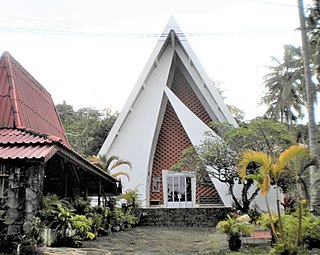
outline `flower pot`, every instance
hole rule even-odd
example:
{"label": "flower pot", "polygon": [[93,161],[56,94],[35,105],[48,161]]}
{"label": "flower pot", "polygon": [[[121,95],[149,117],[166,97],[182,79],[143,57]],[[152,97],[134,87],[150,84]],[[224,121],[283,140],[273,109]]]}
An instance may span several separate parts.
{"label": "flower pot", "polygon": [[229,245],[229,249],[232,251],[238,251],[241,247],[241,239],[237,236],[230,236],[229,240],[228,241]]}
{"label": "flower pot", "polygon": [[56,231],[54,229],[44,228],[43,233],[42,231],[42,236],[44,243],[45,244],[43,245],[50,246],[56,242],[57,238]]}
{"label": "flower pot", "polygon": [[112,231],[115,232],[119,232],[120,230],[120,225],[114,225],[116,226],[112,226]]}

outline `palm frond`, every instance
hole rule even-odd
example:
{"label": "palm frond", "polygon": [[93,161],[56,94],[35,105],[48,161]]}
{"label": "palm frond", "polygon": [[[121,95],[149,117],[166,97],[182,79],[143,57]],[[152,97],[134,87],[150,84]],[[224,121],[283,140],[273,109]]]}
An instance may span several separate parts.
{"label": "palm frond", "polygon": [[279,161],[278,159],[279,166],[281,169],[285,168],[288,163],[294,159],[298,157],[305,157],[309,155],[308,148],[307,150],[304,146],[298,145],[295,145],[291,146],[287,149],[279,156]]}
{"label": "palm frond", "polygon": [[87,156],[87,160],[91,163],[100,168],[103,170],[106,170],[106,166],[105,162],[102,161],[99,156],[93,155],[88,157]]}
{"label": "palm frond", "polygon": [[262,196],[266,196],[268,194],[270,186],[270,175],[266,174],[265,176],[264,174],[263,181],[263,182],[260,188],[261,190],[261,194]]}
{"label": "palm frond", "polygon": [[245,178],[248,165],[252,162],[256,162],[256,163],[260,164],[259,170],[265,173],[269,172],[268,168],[269,169],[272,163],[272,161],[271,157],[267,154],[263,152],[259,151],[247,151],[243,153],[239,164],[239,175],[241,178]]}
{"label": "palm frond", "polygon": [[125,165],[129,166],[130,170],[131,170],[132,167],[131,162],[119,159],[119,160],[114,163],[109,169],[110,171],[115,168],[121,165]]}
{"label": "palm frond", "polygon": [[128,174],[124,172],[120,172],[122,171],[115,173],[111,174],[112,176],[116,178],[117,177],[122,175],[127,177],[128,181],[130,181],[130,178]]}
{"label": "palm frond", "polygon": [[111,156],[107,159],[105,163],[106,163],[106,166],[109,171],[110,171],[110,166],[113,161],[119,161],[120,159],[120,157],[113,155]]}

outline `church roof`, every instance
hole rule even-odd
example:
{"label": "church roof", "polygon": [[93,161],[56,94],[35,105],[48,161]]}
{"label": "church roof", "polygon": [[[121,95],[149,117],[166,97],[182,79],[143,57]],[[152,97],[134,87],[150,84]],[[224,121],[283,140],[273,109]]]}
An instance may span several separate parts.
{"label": "church roof", "polygon": [[62,125],[51,96],[43,86],[25,69],[8,52],[4,52],[0,59],[0,128],[11,128],[26,129],[42,133],[46,133],[58,137],[67,145],[69,144]]}
{"label": "church roof", "polygon": [[[208,132],[215,134],[206,122],[198,114],[197,106],[202,107],[212,121],[219,123],[225,122],[237,126],[236,122],[215,86],[205,72],[199,61],[175,20],[171,18],[162,34],[130,95],[102,147],[99,154],[108,156],[117,155],[130,161],[133,167],[130,173],[130,182],[124,183],[126,188],[138,188],[142,200],[147,201],[150,187],[155,152],[160,140],[161,129],[166,115],[166,110],[170,105],[176,117],[177,122],[192,146],[199,145],[205,139]],[[181,98],[175,91],[174,77],[179,71],[185,81],[180,90],[192,89],[192,98]],[[226,193],[223,187],[218,190],[221,198],[224,199]],[[181,151],[176,149],[173,153],[181,155]],[[192,103],[196,101],[200,103],[195,107]],[[229,205],[229,201],[223,201],[225,205]],[[169,133],[164,135],[169,137]]]}

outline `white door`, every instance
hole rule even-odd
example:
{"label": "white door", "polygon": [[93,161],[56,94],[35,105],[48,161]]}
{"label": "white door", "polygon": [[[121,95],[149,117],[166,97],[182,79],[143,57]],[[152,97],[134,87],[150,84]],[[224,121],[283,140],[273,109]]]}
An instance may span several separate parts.
{"label": "white door", "polygon": [[182,207],[180,208],[192,207],[194,206],[195,196],[195,178],[192,174],[188,173],[174,173],[164,170],[163,173],[163,185],[164,189],[163,190],[165,206],[168,207]]}

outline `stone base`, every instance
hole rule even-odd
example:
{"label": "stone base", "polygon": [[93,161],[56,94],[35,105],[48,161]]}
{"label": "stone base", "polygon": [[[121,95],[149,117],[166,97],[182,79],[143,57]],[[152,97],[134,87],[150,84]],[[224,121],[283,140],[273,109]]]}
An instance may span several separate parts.
{"label": "stone base", "polygon": [[165,226],[188,227],[214,227],[219,221],[224,219],[229,212],[230,212],[231,208],[221,207],[215,207],[213,208],[145,208],[141,209],[142,215],[140,224],[146,226]]}

